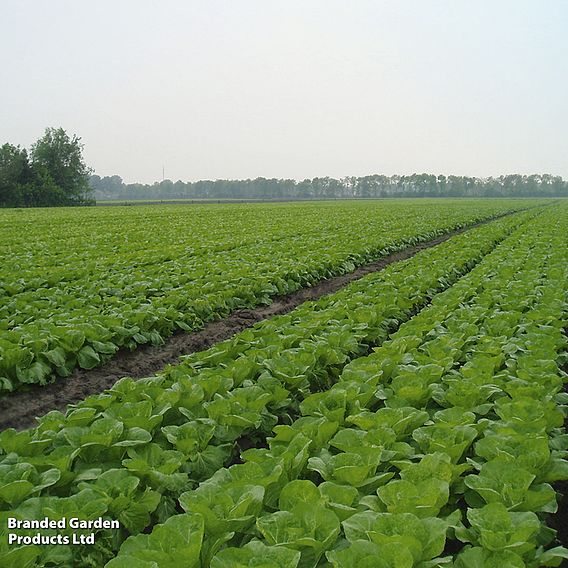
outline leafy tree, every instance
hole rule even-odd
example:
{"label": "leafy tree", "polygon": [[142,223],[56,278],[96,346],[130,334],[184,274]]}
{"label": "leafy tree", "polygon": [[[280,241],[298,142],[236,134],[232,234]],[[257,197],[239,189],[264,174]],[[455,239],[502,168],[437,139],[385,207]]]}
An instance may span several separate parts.
{"label": "leafy tree", "polygon": [[4,206],[13,207],[23,206],[27,205],[28,197],[32,190],[34,175],[29,163],[27,152],[25,149],[6,143],[0,149],[0,205]]}
{"label": "leafy tree", "polygon": [[90,169],[85,165],[82,155],[83,146],[77,136],[70,138],[62,128],[47,128],[44,135],[31,148],[29,154],[25,149],[5,143],[0,149],[0,207],[22,207],[93,204],[94,200],[91,196],[92,190],[89,184]]}
{"label": "leafy tree", "polygon": [[84,162],[82,157],[83,145],[75,134],[71,139],[63,128],[47,128],[43,136],[32,146],[30,154],[32,166],[38,177],[49,194],[48,203],[41,204],[59,205],[88,204],[92,202],[89,178],[91,171]]}

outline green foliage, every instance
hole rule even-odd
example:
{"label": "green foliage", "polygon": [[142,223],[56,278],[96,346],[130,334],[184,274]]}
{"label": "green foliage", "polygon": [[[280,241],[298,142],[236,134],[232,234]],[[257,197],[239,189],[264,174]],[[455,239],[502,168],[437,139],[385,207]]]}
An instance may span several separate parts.
{"label": "green foliage", "polygon": [[297,568],[300,560],[300,552],[281,546],[267,546],[259,541],[252,541],[241,548],[227,548],[218,553],[212,560],[211,564],[211,568]]}
{"label": "green foliage", "polygon": [[[557,299],[565,296],[562,280],[566,274],[554,270],[566,256],[566,248],[555,247],[553,256],[535,254],[549,248],[548,241],[535,234],[520,236],[492,255],[455,286],[435,298],[431,306],[406,323],[370,356],[356,359],[345,367],[337,383],[325,392],[309,396],[299,407],[303,416],[289,426],[276,426],[267,450],[250,450],[241,454],[244,464],[233,466],[185,494],[184,500],[193,500],[215,480],[216,491],[208,491],[207,510],[216,510],[215,527],[205,539],[212,539],[231,518],[236,499],[227,500],[239,469],[254,465],[246,477],[248,484],[259,478],[279,499],[265,496],[253,530],[250,517],[240,528],[225,525],[225,546],[216,553],[239,563],[238,543],[253,538],[260,555],[242,554],[242,565],[264,565],[260,546],[298,550],[301,554],[298,566],[316,567],[325,557],[334,567],[374,566],[433,568],[454,565],[463,568],[482,566],[560,566],[568,551],[553,546],[554,532],[545,527],[543,514],[554,510],[555,496],[545,479],[562,477],[562,464],[568,440],[558,427],[557,417],[563,375],[557,366],[547,365],[549,375],[524,375],[531,361],[553,359],[567,344],[562,337],[563,313],[558,311]],[[408,377],[412,365],[431,387],[431,396],[414,403],[421,407],[402,406],[398,388],[390,388],[398,377]],[[471,383],[471,408],[465,407],[467,398],[451,406],[446,393],[455,387],[458,367],[462,382]],[[513,306],[507,296],[499,293],[510,285],[504,276],[513,272],[523,284],[524,303]],[[430,365],[439,352],[431,344],[451,346],[443,357],[451,357],[444,374]],[[297,456],[296,443],[303,435],[312,442],[301,448],[309,454],[295,461],[277,461],[283,450]],[[474,320],[477,334],[464,341],[439,341],[440,334],[469,333]],[[443,555],[448,538],[467,544],[455,558]],[[402,349],[406,355],[384,375],[381,363]],[[492,360],[498,343],[518,345],[497,363]],[[507,320],[518,322],[505,329],[496,324],[495,314],[507,305]],[[527,266],[523,252],[533,248],[533,264]],[[375,389],[376,399],[366,396],[370,385]],[[476,388],[482,389],[483,399],[473,396]],[[249,486],[239,486],[245,496]],[[525,393],[534,393],[530,403]]]}
{"label": "green foliage", "polygon": [[185,568],[198,568],[201,564],[199,560],[204,531],[204,524],[201,516],[193,514],[176,515],[169,519],[149,535],[140,535],[127,539],[121,547],[121,555],[107,564],[107,568],[119,568],[135,566],[165,568],[177,568],[181,565]]}
{"label": "green foliage", "polygon": [[47,128],[43,136],[31,146],[30,152],[5,143],[0,149],[0,207],[28,207],[74,205],[86,205],[95,203],[91,196],[92,191],[89,184],[89,176],[91,171],[85,164],[82,156],[83,146],[77,136],[70,137],[62,128]]}
{"label": "green foliage", "polygon": [[34,183],[34,173],[30,165],[28,155],[26,150],[7,143],[0,147],[0,206],[13,207],[27,206],[30,202],[35,188]]}
{"label": "green foliage", "polygon": [[[187,208],[162,210],[102,209],[0,212],[0,239],[7,245],[0,256],[0,394],[31,383],[42,384],[70,375],[75,368],[91,369],[110,359],[120,349],[134,349],[141,344],[159,345],[177,329],[194,330],[237,309],[266,303],[275,295],[290,293],[331,276],[354,270],[355,266],[469,223],[527,205],[523,203],[480,202],[473,207],[459,204],[376,205],[361,210],[360,204],[320,205],[299,209],[293,205],[244,209],[235,207],[224,210],[228,223],[219,229],[211,208],[196,209],[189,217]],[[234,370],[236,381],[255,378],[261,372],[299,390],[318,383],[320,388],[329,387],[340,369],[354,356],[363,354],[365,342],[379,342],[396,319],[402,320],[437,288],[449,285],[457,274],[429,270],[427,265],[417,265],[416,273],[375,281],[383,289],[380,298],[365,301],[358,293],[371,297],[364,286],[352,288],[352,295],[339,295],[335,305],[320,304],[334,310],[329,319],[340,323],[327,325],[323,315],[306,308],[301,314],[305,321],[305,331],[280,339],[278,330],[265,328],[259,348],[277,340],[287,343],[287,350],[264,358],[264,365],[248,360]],[[500,221],[497,229],[479,242],[478,256],[484,253],[520,220],[535,215],[534,211]],[[51,163],[50,145],[67,147],[52,131],[37,149],[46,165]],[[466,270],[470,255],[460,256],[459,270]],[[418,296],[414,295],[418,274],[423,280]],[[313,367],[327,367],[331,371],[320,374]],[[247,347],[246,341],[233,347],[241,351]],[[217,411],[225,412],[221,402]]]}
{"label": "green foliage", "polygon": [[[104,548],[107,559],[121,549],[109,566],[173,566],[173,561],[191,566],[318,566],[388,566],[418,568],[496,566],[558,566],[567,555],[545,523],[556,502],[549,483],[568,477],[565,467],[568,440],[557,417],[564,412],[562,353],[565,349],[567,247],[561,245],[566,212],[549,212],[546,228],[536,220],[513,232],[492,252],[478,250],[499,240],[487,227],[362,281],[333,296],[245,332],[154,377],[139,381],[123,380],[107,393],[87,399],[65,414],[53,412],[43,417],[35,430],[18,433],[12,430],[0,433],[0,479],[6,486],[2,515],[59,515],[73,507],[82,507],[85,515],[117,516],[132,535],[115,532]],[[420,305],[422,293],[432,293],[432,280],[440,284],[429,305],[414,315],[397,312],[400,328],[377,343],[369,355],[359,357],[358,342],[352,343],[353,361],[326,355],[308,360],[302,356],[306,344],[321,346],[332,326],[334,340],[347,330],[346,304],[354,295],[361,304],[377,307],[382,321],[393,316],[394,306]],[[92,563],[92,551],[57,551],[49,547],[25,553],[0,549],[1,554],[27,554],[39,566]],[[414,370],[428,394],[410,398],[400,393]],[[454,398],[457,380],[469,384],[468,397]],[[82,350],[88,336],[74,333],[66,339]],[[352,333],[360,341],[367,337],[357,314]],[[463,548],[454,558],[444,555],[448,541]],[[244,437],[261,442],[246,451],[237,450]],[[296,373],[293,354],[300,355]]]}

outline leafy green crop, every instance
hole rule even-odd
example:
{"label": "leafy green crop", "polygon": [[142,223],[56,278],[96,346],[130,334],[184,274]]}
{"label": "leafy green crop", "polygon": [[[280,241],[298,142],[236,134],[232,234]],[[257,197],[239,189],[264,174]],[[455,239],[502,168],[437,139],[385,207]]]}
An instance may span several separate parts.
{"label": "leafy green crop", "polygon": [[[241,452],[242,463],[222,470],[184,495],[182,501],[190,501],[207,488],[211,499],[206,506],[218,512],[214,525],[222,531],[221,516],[230,519],[230,509],[215,508],[220,496],[239,486],[246,496],[246,484],[259,483],[265,490],[255,527],[249,517],[239,531],[234,524],[210,565],[224,558],[240,559],[239,550],[251,543],[260,551],[275,547],[300,552],[297,567],[314,567],[329,562],[333,566],[459,567],[498,566],[559,566],[568,551],[554,544],[554,532],[545,526],[546,514],[554,510],[555,498],[548,483],[554,479],[566,479],[565,460],[568,441],[562,429],[563,396],[558,394],[566,377],[560,368],[567,341],[562,332],[568,311],[566,292],[567,248],[559,246],[566,233],[558,233],[556,223],[568,219],[557,212],[546,229],[535,223],[497,249],[452,288],[434,298],[432,304],[406,323],[371,355],[355,359],[344,368],[336,383],[329,391],[309,395],[299,407],[303,416],[291,424],[276,426],[268,448]],[[429,395],[413,408],[395,385],[396,377],[409,376],[409,367],[415,367],[420,376],[428,377]],[[219,544],[219,532],[204,532],[201,565],[207,566],[213,540]],[[447,396],[458,380],[469,383],[471,396],[462,400]],[[444,554],[448,540],[464,542],[463,550],[454,556]],[[513,274],[523,302],[511,301],[509,275]],[[445,372],[432,368],[442,345]],[[512,326],[505,328],[495,324],[500,313]],[[526,374],[535,365],[547,373]],[[243,566],[255,558],[242,553]],[[496,346],[509,346],[498,355]]]}
{"label": "leafy green crop", "polygon": [[67,377],[77,367],[90,370],[113,356],[120,348],[134,349],[141,344],[160,345],[172,332],[199,329],[206,322],[226,316],[235,309],[267,304],[273,296],[293,292],[330,276],[353,271],[356,266],[459,227],[506,212],[526,208],[527,201],[425,201],[419,204],[380,202],[332,204],[249,206],[92,209],[88,211],[2,211],[0,226],[0,394],[30,384],[45,384],[59,377]]}
{"label": "leafy green crop", "polygon": [[[106,393],[88,399],[69,412],[47,414],[33,431],[0,433],[1,465],[29,464],[20,471],[35,482],[45,470],[58,469],[60,478],[2,514],[26,515],[32,510],[65,510],[77,499],[90,499],[85,514],[125,515],[130,528],[100,533],[99,557],[91,550],[48,547],[34,550],[36,565],[100,564],[121,548],[109,565],[167,566],[185,556],[188,566],[292,565],[301,568],[319,565],[416,567],[497,565],[558,566],[567,552],[554,544],[554,532],[545,526],[546,515],[555,508],[550,483],[568,477],[565,465],[568,440],[562,429],[563,408],[561,354],[565,349],[567,247],[565,241],[566,211],[560,208],[513,230],[511,218],[477,229],[349,286],[344,291],[262,324],[195,356],[157,377],[136,382],[125,380]],[[322,359],[308,356],[332,337],[334,354]],[[0,549],[0,560],[30,553],[27,548]],[[244,452],[237,447],[242,435],[260,443]],[[461,543],[462,551],[454,555],[445,552],[448,542]],[[125,497],[141,504],[142,509],[121,509]],[[376,316],[372,325],[363,322],[361,306]],[[420,395],[405,389],[417,377]],[[339,358],[339,345],[350,345]],[[512,476],[503,465],[517,468]],[[469,385],[456,392],[457,383]]]}

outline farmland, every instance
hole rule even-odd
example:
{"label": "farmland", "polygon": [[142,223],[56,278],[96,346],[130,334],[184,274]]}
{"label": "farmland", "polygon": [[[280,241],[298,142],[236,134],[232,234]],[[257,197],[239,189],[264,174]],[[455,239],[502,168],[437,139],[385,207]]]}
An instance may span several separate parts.
{"label": "farmland", "polygon": [[[171,334],[191,332],[238,309],[258,306],[408,247],[464,227],[465,231],[348,284],[343,289],[266,320],[140,381],[127,378],[61,412],[54,410],[40,417],[34,429],[0,431],[0,566],[206,567],[263,566],[286,567],[518,567],[559,566],[568,555],[553,530],[562,482],[568,481],[565,373],[568,318],[568,204],[521,200],[391,201],[387,202],[118,208],[90,210],[2,212],[0,383],[7,401],[14,391],[65,381],[78,367],[88,370],[103,364],[122,350],[149,344],[159,347]],[[7,545],[7,519],[44,519],[119,520],[120,528],[97,528],[95,545]],[[44,534],[69,536],[74,531],[47,529]]]}
{"label": "farmland", "polygon": [[403,202],[380,205],[380,215],[377,204],[264,206],[177,207],[108,210],[12,211],[1,212],[0,339],[0,393],[15,390],[23,385],[42,384],[69,375],[77,366],[87,370],[99,365],[122,348],[134,349],[141,344],[159,345],[177,330],[189,331],[201,327],[204,322],[225,316],[235,309],[269,303],[272,296],[286,294],[330,276],[352,271],[355,267],[393,251],[468,224],[526,206],[528,201],[446,201],[443,206],[425,207]]}

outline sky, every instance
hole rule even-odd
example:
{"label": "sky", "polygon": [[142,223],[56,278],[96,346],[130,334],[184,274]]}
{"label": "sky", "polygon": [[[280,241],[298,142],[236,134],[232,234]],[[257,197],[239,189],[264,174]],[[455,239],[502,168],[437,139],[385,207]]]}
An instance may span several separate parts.
{"label": "sky", "polygon": [[513,173],[551,173],[568,179],[568,3],[564,0],[275,0],[0,0],[0,141],[28,147],[51,125],[82,137],[85,161],[99,176],[119,174],[126,182],[151,183],[164,177],[175,180],[270,177],[303,179],[318,176],[430,173],[485,176]]}

